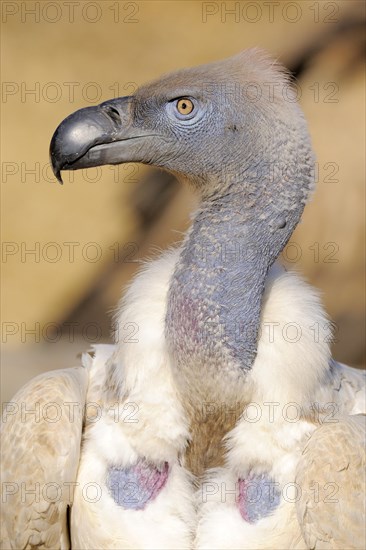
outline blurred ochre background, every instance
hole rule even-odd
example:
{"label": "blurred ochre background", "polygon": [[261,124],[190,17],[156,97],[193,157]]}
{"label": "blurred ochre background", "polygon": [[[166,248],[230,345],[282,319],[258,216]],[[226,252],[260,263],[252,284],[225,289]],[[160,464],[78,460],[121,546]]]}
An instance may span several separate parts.
{"label": "blurred ochre background", "polygon": [[264,48],[295,72],[318,161],[318,181],[316,193],[291,241],[284,259],[321,290],[328,313],[337,326],[337,342],[334,346],[335,358],[361,368],[364,363],[364,205],[365,95],[362,22],[365,18],[364,3],[352,0],[329,2],[278,2],[270,9],[269,2],[132,1],[72,2],[45,2],[2,2],[2,92],[1,113],[2,135],[1,153],[2,161],[2,398],[8,400],[24,382],[42,371],[76,364],[78,352],[88,349],[92,341],[110,342],[111,313],[140,262],[181,238],[181,232],[187,228],[195,199],[163,174],[134,165],[64,174],[64,187],[55,183],[48,165],[48,151],[51,135],[61,120],[76,109],[132,92],[138,85],[173,69],[217,60],[254,45]]}

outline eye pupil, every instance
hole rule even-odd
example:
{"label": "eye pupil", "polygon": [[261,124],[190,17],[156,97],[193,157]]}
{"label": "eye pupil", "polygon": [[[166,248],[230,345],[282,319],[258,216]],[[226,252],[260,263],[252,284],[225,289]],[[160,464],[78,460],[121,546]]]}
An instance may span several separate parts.
{"label": "eye pupil", "polygon": [[180,114],[185,115],[189,114],[193,111],[194,107],[194,105],[192,101],[188,99],[179,99],[176,104],[177,109]]}

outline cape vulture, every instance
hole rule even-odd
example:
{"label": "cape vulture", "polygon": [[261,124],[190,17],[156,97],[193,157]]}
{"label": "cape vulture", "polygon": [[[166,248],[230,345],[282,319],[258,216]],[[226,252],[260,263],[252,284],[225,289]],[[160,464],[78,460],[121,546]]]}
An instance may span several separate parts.
{"label": "cape vulture", "polygon": [[[5,411],[2,440],[3,492],[2,530],[3,548],[154,549],[297,549],[364,549],[365,401],[365,374],[332,360],[329,347],[329,323],[316,292],[298,275],[274,264],[299,221],[314,184],[314,159],[306,124],[283,69],[258,50],[249,50],[223,61],[174,72],[138,89],[134,95],[115,99],[74,112],[59,125],[52,139],[50,150],[53,171],[61,183],[61,171],[136,161],[170,171],[196,191],[201,201],[183,243],[146,265],[130,286],[118,310],[116,345],[98,345],[83,357],[83,366],[42,374],[22,388]],[[56,424],[21,411],[46,406],[56,402],[61,413]],[[124,343],[126,323],[135,323],[138,337]]]}

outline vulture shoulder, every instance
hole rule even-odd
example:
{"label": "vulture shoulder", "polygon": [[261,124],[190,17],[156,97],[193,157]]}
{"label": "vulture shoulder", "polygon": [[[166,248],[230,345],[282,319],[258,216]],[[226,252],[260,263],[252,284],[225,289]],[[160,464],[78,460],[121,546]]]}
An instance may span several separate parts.
{"label": "vulture shoulder", "polygon": [[1,437],[2,489],[2,503],[1,548],[31,549],[36,548],[69,548],[68,519],[68,507],[72,504],[73,492],[79,462],[84,408],[88,383],[88,369],[84,367],[76,367],[44,373],[26,384],[4,408]]}
{"label": "vulture shoulder", "polygon": [[360,415],[342,416],[334,422],[323,424],[313,433],[304,448],[297,469],[296,481],[300,489],[300,498],[297,504],[297,513],[303,536],[309,549],[364,549],[366,544],[365,527],[365,508],[364,493],[366,480],[365,475],[366,415]]}

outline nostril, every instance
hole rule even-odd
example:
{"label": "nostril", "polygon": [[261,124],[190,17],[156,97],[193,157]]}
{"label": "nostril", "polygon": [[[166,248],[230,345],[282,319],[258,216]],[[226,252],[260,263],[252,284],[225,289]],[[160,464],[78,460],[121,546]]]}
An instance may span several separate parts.
{"label": "nostril", "polygon": [[111,106],[105,106],[104,109],[105,113],[111,118],[114,123],[120,124],[121,120],[120,115],[118,111],[115,107]]}

